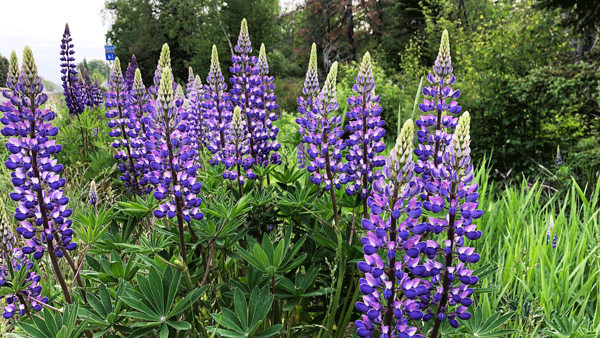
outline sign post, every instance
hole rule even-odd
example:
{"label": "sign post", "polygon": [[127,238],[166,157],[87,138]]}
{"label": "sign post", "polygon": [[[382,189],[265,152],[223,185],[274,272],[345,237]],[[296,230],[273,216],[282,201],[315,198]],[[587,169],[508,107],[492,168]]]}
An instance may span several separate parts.
{"label": "sign post", "polygon": [[107,45],[103,48],[105,48],[105,54],[106,60],[109,64],[109,68],[107,76],[107,84],[110,79],[110,61],[114,61],[115,59],[115,47],[113,46]]}
{"label": "sign post", "polygon": [[105,46],[105,50],[106,60],[109,61],[114,61],[115,59],[115,47],[113,46]]}

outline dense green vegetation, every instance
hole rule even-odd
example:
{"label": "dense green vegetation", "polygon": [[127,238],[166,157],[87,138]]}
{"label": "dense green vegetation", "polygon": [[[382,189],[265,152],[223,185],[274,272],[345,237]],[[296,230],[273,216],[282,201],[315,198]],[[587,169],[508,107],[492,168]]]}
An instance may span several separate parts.
{"label": "dense green vegetation", "polygon": [[[48,253],[31,265],[49,302],[38,310],[0,320],[0,334],[6,338],[145,337],[287,337],[340,338],[357,337],[355,321],[361,319],[355,302],[362,301],[359,279],[366,275],[356,265],[365,259],[362,200],[335,189],[333,194],[310,180],[311,174],[298,165],[298,107],[308,65],[310,45],[315,42],[318,53],[318,73],[321,86],[335,61],[337,72],[337,101],[343,126],[348,126],[349,99],[366,50],[373,58],[373,73],[386,131],[384,156],[388,157],[404,122],[418,118],[424,80],[436,59],[443,30],[450,32],[450,49],[460,104],[471,116],[470,147],[478,193],[475,199],[484,216],[472,220],[483,235],[471,244],[482,258],[470,266],[478,278],[469,312],[474,315],[455,328],[443,321],[439,337],[600,337],[600,134],[600,57],[598,9],[558,0],[522,1],[450,0],[304,0],[285,7],[277,0],[107,0],[105,13],[113,22],[106,39],[115,46],[123,71],[134,53],[146,87],[152,86],[164,42],[169,44],[173,79],[189,93],[188,66],[206,83],[213,44],[217,46],[225,79],[237,72],[229,69],[242,18],[246,18],[254,52],[264,42],[279,107],[275,112],[282,164],[254,167],[258,180],[224,180],[225,164],[210,165],[211,154],[206,145],[198,146],[196,181],[201,183],[202,219],[192,219],[184,225],[155,213],[161,201],[153,194],[137,194],[124,185],[115,148],[108,108],[92,106],[76,117],[70,115],[61,93],[54,96],[43,106],[56,112],[57,142],[63,150],[53,155],[64,168],[56,169],[67,182],[62,188],[69,201],[76,249],[58,265],[68,285],[66,293]],[[0,237],[14,231],[16,248],[28,245],[16,232],[23,224],[12,217],[20,212],[12,192],[18,177],[3,165],[0,169]],[[16,294],[27,288],[23,267],[0,268],[0,297]],[[106,80],[105,62],[93,60],[77,64],[102,80]],[[432,321],[410,320],[425,336],[435,330]],[[0,147],[0,163],[10,163],[11,147]],[[3,241],[0,245],[0,260],[5,266],[11,259]],[[444,237],[428,232],[422,240],[443,241]],[[158,77],[165,83],[171,68],[164,67]],[[0,55],[0,73],[7,73],[8,65]],[[11,135],[0,136],[0,144],[11,143]],[[180,113],[193,104],[189,95]],[[428,209],[421,218],[438,217]],[[90,203],[92,190],[99,202]]]}

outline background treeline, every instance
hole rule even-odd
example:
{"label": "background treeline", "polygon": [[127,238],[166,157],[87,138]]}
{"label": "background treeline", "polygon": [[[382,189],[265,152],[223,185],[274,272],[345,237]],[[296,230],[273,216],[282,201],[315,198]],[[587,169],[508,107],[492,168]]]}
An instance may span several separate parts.
{"label": "background treeline", "polygon": [[[349,91],[340,96],[340,100],[348,96],[362,55],[369,50],[376,61],[375,73],[389,139],[395,139],[399,112],[402,120],[411,116],[420,78],[428,73],[435,59],[442,30],[450,31],[452,56],[458,87],[465,95],[459,99],[463,109],[471,112],[475,159],[487,155],[498,174],[525,172],[530,177],[545,176],[559,183],[561,178],[574,174],[583,183],[596,177],[595,173],[599,167],[600,88],[599,55],[600,1],[575,4],[565,0],[513,1],[462,0],[127,0],[107,0],[103,14],[112,25],[107,35],[125,69],[132,54],[136,56],[146,84],[151,84],[162,43],[169,42],[176,82],[187,83],[187,69],[189,65],[205,79],[210,63],[210,47],[217,44],[226,79],[241,20],[247,18],[255,55],[261,42],[266,45],[271,73],[275,76],[278,99],[282,114],[295,114],[297,97],[301,92],[311,43],[317,43],[321,81],[334,60],[342,63],[339,89]],[[556,168],[556,154],[558,145],[565,163],[561,168]],[[0,57],[0,68],[7,67]]]}

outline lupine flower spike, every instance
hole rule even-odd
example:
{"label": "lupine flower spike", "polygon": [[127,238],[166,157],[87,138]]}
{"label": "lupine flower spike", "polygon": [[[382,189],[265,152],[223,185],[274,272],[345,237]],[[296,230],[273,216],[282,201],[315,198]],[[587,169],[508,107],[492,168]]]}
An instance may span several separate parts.
{"label": "lupine flower spike", "polygon": [[91,185],[90,183],[89,200],[89,204],[93,205],[91,206],[96,206],[97,202],[98,204],[98,199],[97,188],[95,180],[92,180]]}
{"label": "lupine flower spike", "polygon": [[345,191],[349,196],[358,193],[363,202],[364,218],[368,218],[367,199],[371,190],[370,186],[382,173],[377,169],[385,164],[385,157],[378,154],[385,150],[386,146],[382,139],[385,135],[384,122],[380,116],[383,109],[379,105],[380,96],[374,94],[375,82],[373,77],[370,53],[367,52],[363,58],[356,82],[353,86],[353,91],[357,94],[348,99],[348,104],[351,109],[347,114],[349,122],[345,129],[350,134],[349,138],[345,141],[350,153],[346,155],[347,162],[342,169],[341,183],[348,183]]}
{"label": "lupine flower spike", "polygon": [[279,132],[279,128],[272,123],[278,118],[274,112],[278,107],[276,100],[274,81],[274,77],[269,75],[269,66],[267,60],[265,48],[264,44],[261,44],[258,60],[258,67],[260,79],[260,86],[256,88],[255,94],[257,105],[257,116],[263,126],[257,136],[257,149],[258,163],[263,166],[269,164],[281,164],[281,156],[277,151],[282,147],[277,141],[277,136]]}
{"label": "lupine flower spike", "polygon": [[[160,83],[162,76],[161,76],[163,69],[167,67],[171,67],[170,49],[166,42],[162,47],[162,48],[157,67],[155,71],[153,79],[154,85],[148,88],[148,92],[153,100],[157,100],[158,91]],[[177,83],[173,82],[173,90],[176,90]]]}
{"label": "lupine flower spike", "polygon": [[77,77],[77,66],[73,54],[75,53],[69,26],[66,23],[61,43],[60,62],[61,60],[62,85],[66,103],[70,114],[74,116],[77,116],[83,112],[85,107],[82,96],[81,95],[80,84]]}
{"label": "lupine flower spike", "polygon": [[58,264],[58,258],[68,254],[66,251],[75,249],[78,245],[72,241],[73,231],[71,227],[72,221],[67,218],[73,213],[66,206],[70,198],[64,196],[62,188],[66,182],[59,175],[63,168],[52,156],[62,151],[62,147],[49,138],[58,135],[58,128],[52,126],[51,122],[57,115],[48,109],[41,110],[40,106],[48,100],[48,96],[43,93],[42,81],[37,72],[37,68],[30,48],[26,46],[24,51],[22,67],[18,82],[14,85],[15,93],[11,98],[11,106],[5,105],[0,108],[5,114],[0,120],[4,127],[0,133],[9,138],[5,146],[11,155],[5,163],[11,174],[14,190],[9,197],[18,203],[14,217],[21,224],[16,230],[25,240],[25,244],[20,250],[25,254],[32,254],[34,259],[39,260],[47,249],[55,273],[60,284],[67,302],[71,302],[70,293]]}
{"label": "lupine flower spike", "polygon": [[[314,128],[315,119],[313,115],[314,107],[317,96],[320,90],[319,86],[317,68],[317,57],[316,44],[313,43],[311,51],[308,70],[305,79],[303,91],[304,97],[302,96],[297,99],[299,116],[296,120],[296,122],[299,126],[298,132],[301,136],[301,142],[297,148],[297,156],[300,169],[306,167],[306,148],[307,144],[311,143],[311,139],[308,137],[309,129]],[[318,167],[315,171],[319,172]]]}
{"label": "lupine flower spike", "polygon": [[109,118],[108,127],[113,129],[109,133],[110,136],[115,138],[112,145],[117,151],[115,157],[119,162],[120,177],[127,187],[131,189],[135,194],[141,194],[142,190],[139,180],[140,172],[141,167],[137,163],[139,157],[139,151],[143,146],[138,137],[138,132],[133,123],[132,125],[128,105],[128,94],[126,90],[125,83],[121,70],[118,56],[115,60],[109,84],[109,91],[106,92],[106,101],[105,105],[108,110],[105,115]]}
{"label": "lupine flower spike", "polygon": [[[170,67],[164,67],[162,71],[160,84],[154,110],[150,114],[149,129],[151,129],[146,145],[148,153],[147,157],[150,165],[149,182],[155,186],[154,197],[161,202],[153,214],[158,218],[167,217],[171,219],[176,218],[178,226],[181,252],[185,263],[187,264],[187,257],[184,234],[184,221],[189,223],[193,219],[199,220],[203,218],[203,214],[198,210],[202,200],[197,195],[200,191],[201,185],[195,178],[198,166],[193,163],[196,153],[191,147],[191,141],[188,135],[189,127],[181,121],[188,119],[188,113],[179,109],[183,101],[176,102],[171,71]],[[192,228],[187,226],[195,243],[198,239]]]}
{"label": "lupine flower spike", "polygon": [[[361,319],[356,321],[357,333],[360,337],[407,337],[422,338],[416,327],[409,325],[409,320],[421,320],[424,314],[420,309],[420,296],[426,293],[428,284],[417,278],[413,278],[406,272],[419,262],[411,257],[418,257],[419,252],[414,245],[420,240],[418,236],[411,238],[407,227],[416,222],[422,213],[421,204],[414,196],[419,193],[419,186],[414,183],[413,140],[414,130],[413,121],[409,119],[404,123],[395,145],[386,161],[382,171],[383,175],[373,183],[373,195],[367,198],[371,217],[362,219],[361,225],[368,233],[362,240],[365,261],[358,262],[358,269],[365,273],[365,277],[360,279],[359,289],[362,294],[362,301],[356,302],[356,307],[361,314]],[[380,254],[384,254],[388,257],[385,262]],[[405,257],[398,255],[403,251],[407,252]],[[401,217],[405,214],[406,218]]]}
{"label": "lupine flower spike", "polygon": [[[228,157],[224,161],[227,169],[223,174],[224,179],[237,180],[238,184],[239,195],[242,196],[242,186],[244,183],[244,176],[242,172],[242,168],[247,169],[246,176],[253,175],[250,170],[251,165],[249,163],[253,162],[253,159],[246,156],[249,152],[249,144],[241,114],[241,107],[235,106],[231,126],[231,134],[228,141],[227,148]],[[229,169],[235,166],[236,170],[235,171]]]}
{"label": "lupine flower spike", "polygon": [[228,126],[231,121],[232,116],[228,103],[230,103],[229,94],[226,92],[227,86],[224,81],[219,62],[217,48],[213,45],[212,51],[211,64],[205,87],[205,96],[204,107],[206,111],[208,119],[207,123],[209,130],[209,144],[207,147],[214,157],[208,162],[215,166],[223,160],[226,142],[226,138],[229,133]]}
{"label": "lupine flower spike", "polygon": [[[321,92],[312,104],[308,105],[302,97],[298,100],[300,104],[299,111],[302,115],[296,120],[300,126],[300,132],[303,136],[302,141],[305,145],[307,156],[311,162],[305,167],[311,174],[311,181],[318,186],[324,181],[326,190],[330,191],[333,205],[335,228],[337,229],[338,216],[335,189],[341,189],[340,181],[337,176],[341,170],[341,151],[345,148],[345,144],[341,138],[344,132],[339,125],[341,121],[341,116],[333,114],[338,108],[336,87],[337,63],[336,61],[331,68]],[[309,96],[314,95],[311,91],[307,90]]]}
{"label": "lupine flower spike", "polygon": [[447,320],[452,327],[459,327],[458,319],[465,320],[471,318],[471,313],[467,312],[468,308],[472,303],[473,286],[479,280],[467,266],[480,260],[480,255],[474,252],[474,248],[466,246],[465,238],[471,241],[481,238],[482,232],[476,229],[476,225],[471,222],[481,217],[484,212],[478,208],[478,184],[472,183],[473,177],[473,168],[470,155],[470,114],[466,111],[460,118],[455,132],[442,157],[443,163],[441,169],[431,172],[435,180],[441,184],[434,186],[428,185],[428,190],[439,191],[441,199],[430,199],[431,203],[427,202],[423,203],[424,209],[437,213],[440,207],[447,209],[448,215],[443,219],[429,218],[429,223],[422,223],[413,228],[413,233],[421,233],[433,227],[436,234],[446,230],[447,235],[445,241],[441,245],[432,241],[427,241],[427,247],[436,246],[435,254],[426,248],[423,252],[433,260],[440,252],[444,258],[443,265],[436,271],[440,274],[431,274],[430,280],[434,287],[430,291],[430,301],[437,311],[431,337],[436,338],[442,321]]}
{"label": "lupine flower spike", "polygon": [[241,108],[245,122],[245,126],[249,141],[249,154],[254,161],[257,161],[257,135],[261,127],[258,115],[256,99],[252,95],[254,88],[260,85],[260,77],[258,76],[257,57],[249,55],[252,51],[251,41],[250,41],[246,19],[242,19],[241,27],[237,43],[234,49],[236,54],[232,56],[232,60],[233,66],[229,68],[233,76],[229,79],[232,85],[230,100],[231,99],[233,105]]}
{"label": "lupine flower spike", "polygon": [[425,181],[430,180],[430,172],[440,166],[442,162],[441,157],[445,148],[450,143],[451,135],[446,132],[446,129],[455,129],[458,119],[452,115],[460,114],[462,108],[454,100],[460,96],[460,90],[453,90],[450,86],[455,83],[451,61],[448,32],[444,30],[442,37],[438,56],[433,67],[433,73],[428,74],[427,79],[432,85],[423,88],[423,93],[426,98],[418,108],[425,113],[434,111],[428,115],[422,115],[416,124],[421,129],[417,131],[417,140],[420,144],[414,153],[420,158],[416,164],[416,171]]}
{"label": "lupine flower spike", "polygon": [[557,166],[559,166],[563,164],[563,160],[560,152],[560,148],[561,147],[557,146],[557,151],[556,160]]}
{"label": "lupine flower spike", "polygon": [[133,87],[135,77],[135,73],[138,68],[137,60],[135,56],[136,55],[132,55],[132,59],[128,65],[124,79],[125,79],[126,89],[127,91],[131,91]]}

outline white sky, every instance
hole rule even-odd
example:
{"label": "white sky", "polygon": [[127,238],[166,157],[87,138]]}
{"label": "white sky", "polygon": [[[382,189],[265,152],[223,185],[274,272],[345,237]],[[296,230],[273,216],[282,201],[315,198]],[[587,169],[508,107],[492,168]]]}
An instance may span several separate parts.
{"label": "white sky", "polygon": [[74,46],[76,62],[81,62],[85,56],[88,60],[95,59],[104,59],[105,34],[108,28],[102,25],[102,19],[100,12],[104,7],[104,0],[2,0],[0,6],[2,17],[0,21],[0,53],[8,59],[12,50],[16,52],[21,65],[23,49],[28,44],[31,48],[41,77],[60,85],[60,45],[65,24],[69,23]]}
{"label": "white sky", "polygon": [[[40,76],[57,84],[61,83],[60,63],[59,59],[60,45],[65,23],[69,23],[74,46],[76,62],[81,62],[84,57],[88,60],[98,59],[105,60],[104,48],[105,42],[105,34],[109,27],[102,24],[101,11],[104,7],[104,0],[0,0],[0,53],[8,59],[13,49],[17,54],[20,65],[22,61],[22,53],[25,46],[29,45],[33,52]],[[283,10],[293,8],[300,0],[280,0]]]}

